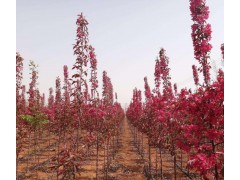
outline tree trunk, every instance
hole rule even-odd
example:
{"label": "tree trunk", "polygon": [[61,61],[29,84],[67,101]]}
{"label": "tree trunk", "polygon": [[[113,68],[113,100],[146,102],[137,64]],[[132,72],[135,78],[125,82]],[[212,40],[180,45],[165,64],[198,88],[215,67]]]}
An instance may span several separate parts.
{"label": "tree trunk", "polygon": [[142,158],[144,158],[144,152],[143,139],[143,132],[142,134]]}
{"label": "tree trunk", "polygon": [[[59,166],[59,159],[60,145],[60,129],[59,127],[58,137],[58,141],[57,154],[57,162]],[[59,168],[57,168],[57,180],[59,179],[59,177],[58,172]]]}
{"label": "tree trunk", "polygon": [[113,135],[113,159],[114,161],[115,149],[115,139]]}
{"label": "tree trunk", "polygon": [[161,144],[159,149],[160,153],[160,166],[161,180],[163,179],[162,163],[162,153]]}
{"label": "tree trunk", "polygon": [[176,174],[176,155],[174,153],[174,179],[176,180],[177,179]]}
{"label": "tree trunk", "polygon": [[109,154],[108,156],[109,150],[109,137],[107,140],[107,165],[106,176],[107,174],[106,179],[108,180],[108,176],[109,162]]}
{"label": "tree trunk", "polygon": [[29,172],[29,162],[30,152],[31,138],[31,132],[30,130],[29,136],[29,140],[28,153],[27,166],[27,172]]}
{"label": "tree trunk", "polygon": [[96,165],[96,180],[98,180],[98,165],[99,151],[99,134],[97,131],[97,152]]}
{"label": "tree trunk", "polygon": [[150,138],[148,138],[148,144],[149,158],[149,178],[151,178],[151,151],[150,142]]}
{"label": "tree trunk", "polygon": [[180,150],[181,156],[181,169],[182,167],[182,150]]}
{"label": "tree trunk", "polygon": [[158,179],[158,163],[157,152],[157,148],[155,148],[156,152],[156,167],[155,165],[156,171],[156,179]]}
{"label": "tree trunk", "polygon": [[[214,168],[215,172],[215,176],[216,180],[220,179],[219,178],[217,165],[217,161]],[[215,145],[213,140],[211,142],[212,144],[213,152],[215,155]]]}
{"label": "tree trunk", "polygon": [[104,173],[104,177],[106,177],[106,159],[105,161],[106,157],[106,140],[104,143],[104,163],[103,167]]}

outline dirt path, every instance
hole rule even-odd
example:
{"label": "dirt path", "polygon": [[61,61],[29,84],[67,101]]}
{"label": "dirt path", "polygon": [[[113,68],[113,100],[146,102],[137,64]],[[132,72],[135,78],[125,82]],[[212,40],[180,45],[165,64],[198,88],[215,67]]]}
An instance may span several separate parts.
{"label": "dirt path", "polygon": [[133,180],[135,179],[137,180],[146,179],[143,173],[143,169],[144,163],[140,156],[136,150],[133,144],[133,137],[130,131],[129,125],[126,119],[124,119],[122,133],[120,138],[120,142],[121,146],[118,151],[115,157],[115,158],[110,165],[109,177],[111,177],[108,179],[129,179]]}

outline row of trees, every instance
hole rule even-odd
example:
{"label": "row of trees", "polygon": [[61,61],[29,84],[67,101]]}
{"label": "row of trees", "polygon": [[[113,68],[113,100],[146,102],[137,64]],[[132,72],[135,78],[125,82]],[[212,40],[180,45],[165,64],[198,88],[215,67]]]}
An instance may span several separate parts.
{"label": "row of trees", "polygon": [[[35,164],[39,163],[39,157],[37,162],[36,153],[40,148],[41,143],[39,141],[44,133],[47,134],[49,145],[51,144],[50,134],[53,134],[58,139],[55,143],[55,157],[49,157],[49,168],[56,172],[57,179],[64,178],[74,179],[79,171],[84,159],[88,156],[92,147],[96,148],[96,178],[98,179],[99,169],[98,165],[99,157],[99,146],[105,144],[106,148],[106,154],[104,158],[104,163],[106,157],[106,169],[108,169],[109,159],[108,160],[109,141],[113,138],[113,145],[115,141],[114,137],[118,136],[121,122],[124,117],[124,112],[121,106],[117,101],[117,93],[114,102],[113,87],[111,81],[105,70],[103,73],[103,82],[102,97],[99,96],[97,73],[97,61],[94,49],[89,43],[88,36],[87,21],[81,13],[77,20],[76,42],[73,47],[74,53],[76,57],[76,61],[72,69],[74,72],[70,79],[67,65],[63,67],[63,76],[64,74],[63,87],[61,84],[61,79],[57,76],[55,84],[55,95],[52,87],[49,90],[49,96],[47,106],[45,102],[45,95],[40,93],[38,87],[38,74],[37,67],[32,60],[29,65],[30,69],[31,81],[29,85],[28,96],[27,100],[25,87],[22,83],[23,75],[23,59],[18,52],[16,58],[16,96],[17,110],[16,114],[17,122],[17,164],[19,155],[22,151],[24,142],[28,139],[29,146],[28,149],[28,155],[30,155],[30,148],[32,132],[34,132]],[[89,68],[91,73],[89,79],[87,73]],[[29,165],[27,165],[27,171],[29,171]]]}
{"label": "row of trees", "polygon": [[[176,172],[177,164],[176,158],[178,150],[185,152],[189,159],[186,168],[193,169],[201,174],[204,179],[214,178],[219,179],[223,177],[224,157],[224,74],[223,69],[218,69],[217,80],[211,80],[210,71],[211,67],[209,62],[211,49],[212,47],[210,43],[211,37],[211,25],[207,23],[209,13],[209,9],[204,0],[190,0],[190,9],[193,22],[192,29],[192,36],[195,58],[199,63],[199,67],[192,65],[194,81],[197,88],[193,92],[184,88],[178,92],[176,83],[172,87],[169,64],[169,59],[166,55],[165,51],[162,47],[156,60],[154,76],[155,76],[155,88],[151,91],[146,77],[144,78],[145,86],[145,102],[142,102],[141,91],[135,88],[133,91],[133,97],[126,113],[127,117],[135,128],[140,132],[148,136],[149,151],[151,146],[159,148],[160,156],[163,149],[168,150],[173,157],[174,169],[174,176],[177,180]],[[149,152],[149,173],[151,178],[151,155]],[[204,83],[199,82],[199,73],[203,74]],[[224,46],[222,43],[221,48],[223,62],[224,56]],[[163,177],[162,166],[162,158],[161,161],[160,170],[161,178]]]}

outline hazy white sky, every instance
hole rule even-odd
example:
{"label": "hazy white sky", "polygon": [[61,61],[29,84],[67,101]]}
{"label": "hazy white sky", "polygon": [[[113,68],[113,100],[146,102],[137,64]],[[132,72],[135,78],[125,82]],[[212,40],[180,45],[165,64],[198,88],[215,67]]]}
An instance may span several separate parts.
{"label": "hazy white sky", "polygon": [[[23,83],[28,86],[29,82],[28,67],[29,60],[34,60],[39,66],[39,87],[40,91],[45,93],[47,98],[49,86],[55,88],[55,80],[57,76],[63,77],[63,65],[68,65],[70,70],[75,61],[72,48],[75,41],[76,22],[77,14],[83,13],[89,23],[89,41],[93,46],[97,55],[98,63],[98,78],[101,83],[102,79],[102,71],[106,70],[112,81],[114,89],[118,94],[119,101],[124,104],[130,102],[132,95],[132,89],[136,87],[143,90],[144,84],[143,77],[147,76],[152,89],[154,86],[154,79],[153,75],[154,71],[155,59],[161,47],[165,48],[170,61],[171,74],[173,83],[177,83],[179,89],[185,87],[194,88],[191,68],[192,64],[198,64],[194,57],[191,36],[191,20],[188,0],[117,0],[86,1],[80,0],[53,0],[49,1],[45,0],[37,1],[22,0],[16,1],[17,9],[17,37],[17,51],[25,58],[24,67],[24,79]],[[211,55],[212,59],[216,61],[217,66],[220,66],[220,61],[221,55],[220,48],[220,44],[224,42],[223,29],[223,0],[208,0],[207,4],[210,8],[210,15],[209,22],[212,26],[212,42],[213,47]]]}

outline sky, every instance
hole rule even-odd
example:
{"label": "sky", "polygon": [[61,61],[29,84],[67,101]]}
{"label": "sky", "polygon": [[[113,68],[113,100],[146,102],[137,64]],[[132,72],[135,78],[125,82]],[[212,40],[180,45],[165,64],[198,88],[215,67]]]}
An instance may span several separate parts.
{"label": "sky", "polygon": [[[179,90],[184,87],[195,89],[191,66],[199,64],[194,58],[192,41],[191,36],[191,27],[192,23],[190,13],[188,0],[103,0],[99,1],[67,0],[53,0],[49,1],[45,0],[38,1],[20,0],[16,2],[16,51],[19,52],[24,59],[24,76],[23,83],[28,87],[30,80],[28,64],[30,59],[39,65],[39,86],[40,91],[48,96],[48,89],[51,87],[55,88],[55,80],[58,75],[63,80],[63,66],[67,64],[70,70],[74,64],[76,58],[73,54],[73,44],[75,43],[76,31],[76,23],[77,15],[82,12],[89,23],[88,27],[89,33],[89,42],[94,47],[98,62],[98,79],[100,83],[99,91],[101,92],[102,86],[102,71],[106,70],[111,79],[113,85],[114,91],[118,93],[118,100],[123,106],[131,101],[132,95],[132,90],[136,87],[144,92],[144,83],[143,78],[147,75],[150,87],[154,89],[154,72],[155,60],[158,55],[160,48],[164,48],[169,59],[170,72],[172,79],[172,84],[177,83]],[[212,38],[211,43],[213,47],[211,54],[211,61],[216,63],[217,68],[222,67],[220,46],[224,41],[224,4],[223,0],[208,0],[207,3],[210,9],[210,16],[208,21],[212,26]],[[215,79],[215,72],[212,70],[212,78]]]}

